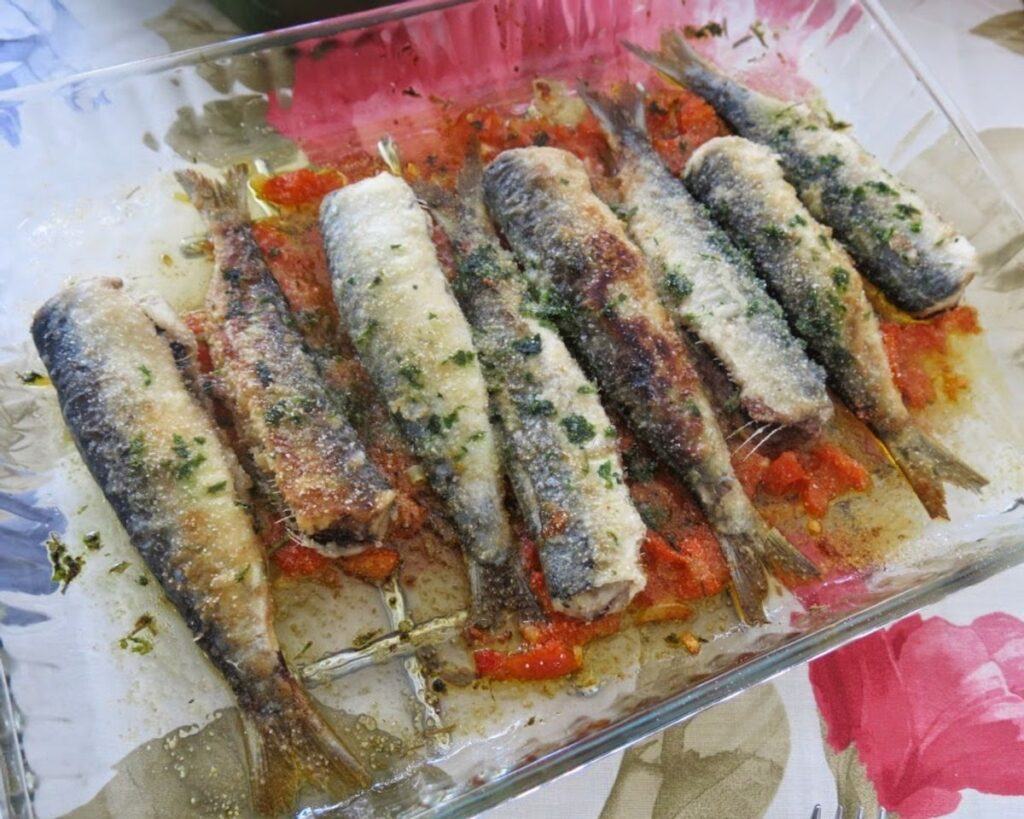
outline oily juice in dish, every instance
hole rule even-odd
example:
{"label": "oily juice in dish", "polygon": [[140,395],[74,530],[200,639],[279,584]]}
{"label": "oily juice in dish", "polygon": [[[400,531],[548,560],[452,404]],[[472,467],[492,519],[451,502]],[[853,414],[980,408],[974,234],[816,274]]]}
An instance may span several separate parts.
{"label": "oily juice in dish", "polygon": [[[864,426],[841,408],[822,438],[811,443],[786,430],[758,449],[757,425],[743,429],[736,397],[727,393],[715,396],[733,444],[738,477],[753,492],[764,515],[817,560],[827,576],[841,577],[883,560],[887,546],[920,530],[922,518],[912,494]],[[603,618],[584,627],[556,619],[545,634],[532,635],[545,676],[576,672],[577,681],[617,677],[638,660],[638,648],[628,635],[607,639],[627,622],[647,623],[647,633],[669,637],[696,628],[702,640],[735,627],[735,622],[715,599],[728,583],[728,574],[713,533],[687,489],[615,418],[611,419],[623,440],[623,478],[652,535],[644,545],[643,558],[649,580],[628,617]],[[331,190],[381,172],[385,167],[368,154],[355,150],[329,168],[297,170],[255,181],[261,198],[277,208],[277,215],[257,221],[253,231],[312,348],[329,351],[330,373],[346,394],[367,397],[354,405],[353,422],[383,453],[404,449],[350,345],[331,300],[327,267],[315,214],[321,198]],[[452,182],[470,139],[479,140],[486,159],[507,147],[541,144],[563,146],[582,156],[600,186],[608,150],[597,121],[584,115],[572,126],[514,114],[510,109],[471,109],[451,118],[447,139],[427,145],[405,144],[407,175]],[[451,547],[456,539],[436,537],[445,528],[434,498],[410,519],[402,573],[416,589],[417,610],[423,617],[448,612],[463,604],[465,591]],[[705,139],[728,132],[709,108],[684,91],[659,87],[649,100],[646,114],[653,144],[668,166],[681,170],[685,160]],[[900,388],[913,391],[921,373],[936,365],[956,371],[959,364],[951,348],[976,332],[970,308],[958,308],[952,316],[926,324],[937,338],[930,353],[900,361],[897,371]],[[333,564],[289,545],[272,553],[271,561],[285,578],[333,578]],[[478,648],[477,662],[493,679],[530,678],[523,665],[499,651]],[[401,477],[427,499],[431,491],[406,450],[405,456],[385,458],[393,477]],[[436,671],[448,687],[452,709],[469,714],[477,712],[457,686],[460,674],[442,661]],[[886,339],[898,339],[908,326],[891,312],[883,327]],[[931,400],[955,414],[966,396],[942,393]],[[559,304],[541,301],[538,320],[557,321]],[[679,640],[661,641],[655,654],[678,652]],[[533,544],[524,539],[527,557],[541,578]],[[571,647],[589,643],[583,667]],[[442,261],[453,253],[438,236]],[[562,683],[544,684],[554,694]]]}
{"label": "oily juice in dish", "polygon": [[[336,623],[358,605],[374,613],[372,599],[356,591],[354,578],[386,578],[401,551],[400,572],[418,619],[459,609],[469,598],[457,550],[459,541],[423,471],[378,395],[334,309],[315,209],[326,192],[384,170],[368,155],[357,151],[328,168],[301,170],[255,181],[261,198],[279,209],[276,216],[256,222],[252,233],[294,314],[307,346],[338,389],[353,427],[396,491],[394,535],[385,546],[333,560],[293,542],[272,515],[260,518],[274,577],[287,656],[321,652],[367,637]],[[622,443],[622,467],[607,478],[624,481],[650,533],[641,554],[649,580],[629,611],[583,624],[549,610],[536,548],[519,522],[512,520],[535,592],[551,614],[548,623],[514,643],[478,647],[470,659],[452,646],[431,659],[431,672],[453,721],[457,749],[492,729],[496,720],[526,728],[537,698],[561,699],[569,690],[609,697],[616,687],[637,685],[637,666],[668,661],[696,676],[713,648],[701,646],[736,631],[736,620],[719,596],[729,578],[716,538],[688,490],[612,412],[609,419]],[[864,426],[841,408],[821,438],[811,441],[785,430],[762,442],[767,432],[757,425],[745,428],[739,401],[725,380],[712,389],[721,425],[731,434],[735,475],[754,496],[760,513],[814,560],[828,580],[883,561],[889,544],[918,531],[924,519],[911,493]],[[600,189],[607,150],[597,122],[587,116],[568,126],[499,109],[475,109],[453,118],[447,137],[427,146],[409,145],[407,174],[443,180],[455,174],[470,134],[480,141],[488,160],[502,148],[544,144],[571,149],[583,158]],[[952,417],[968,406],[970,377],[951,349],[974,344],[977,327],[969,307],[921,324],[912,324],[896,313],[883,314],[883,333],[902,394]],[[651,98],[648,111],[654,144],[673,168],[703,140],[727,131],[710,110],[686,92],[659,88]],[[372,696],[376,669],[350,690],[326,691],[324,699],[348,709],[375,713],[399,734],[402,720]],[[562,304],[540,297],[536,320],[557,325]],[[930,332],[930,352],[918,356],[906,337]],[[309,649],[304,634],[331,633],[331,642]],[[467,668],[501,682],[468,684]],[[798,595],[812,585],[790,577]],[[573,676],[525,685],[514,681]],[[206,323],[197,314],[193,326],[202,330]],[[445,244],[439,239],[438,254],[445,261]]]}

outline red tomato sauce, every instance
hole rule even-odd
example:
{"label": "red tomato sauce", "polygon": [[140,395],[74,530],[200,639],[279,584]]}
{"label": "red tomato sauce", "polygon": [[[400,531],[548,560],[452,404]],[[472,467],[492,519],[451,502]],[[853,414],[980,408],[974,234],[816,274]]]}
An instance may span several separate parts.
{"label": "red tomato sauce", "polygon": [[[694,601],[722,592],[730,577],[716,537],[690,492],[667,470],[657,466],[650,474],[629,477],[630,492],[649,529],[640,554],[648,582],[625,613],[585,622],[553,610],[534,545],[523,537],[523,558],[532,588],[544,611],[544,622],[520,624],[521,641],[510,650],[481,646],[472,653],[477,675],[497,680],[543,680],[571,674],[582,666],[582,647],[591,640],[616,633],[625,623],[689,619]],[[369,152],[357,149],[324,167],[291,171],[255,181],[256,190],[279,214],[256,222],[253,233],[306,336],[315,344],[338,345],[352,355],[338,321],[316,216],[321,199],[332,190],[385,170],[381,159]],[[597,172],[611,168],[612,157],[600,126],[588,111],[573,126],[521,114],[522,107],[484,105],[453,111],[431,144],[405,144],[405,176],[451,183],[471,144],[478,144],[485,161],[506,148],[548,144],[571,151]],[[770,458],[758,453],[735,464],[737,475],[749,495],[787,500],[813,518],[823,518],[831,502],[846,493],[865,491],[870,485],[869,473],[858,461],[832,443],[814,442]],[[963,306],[926,322],[884,320],[881,328],[895,379],[909,408],[919,409],[936,401],[940,390],[952,401],[967,385],[948,363],[949,335],[979,333],[976,312]],[[705,141],[730,132],[707,103],[694,94],[656,81],[649,90],[645,121],[655,149],[673,172],[679,175],[690,155]],[[380,582],[398,568],[399,554],[391,548],[372,548],[351,557],[332,559],[288,540],[281,524],[270,524],[261,532],[277,571],[284,577],[336,582],[338,569],[370,582]],[[400,496],[397,538],[415,537],[429,514],[410,497]],[[402,455],[369,446],[370,452],[403,492],[409,490],[406,471],[413,463]],[[800,545],[827,562],[821,539]],[[200,366],[210,370],[209,353],[200,339]],[[342,371],[359,366],[335,356]],[[623,452],[632,449],[631,436],[622,435]],[[478,646],[492,637],[468,634]],[[201,317],[189,324],[201,335]]]}
{"label": "red tomato sauce", "polygon": [[555,637],[540,643],[511,652],[504,652],[488,648],[478,649],[473,652],[474,665],[478,676],[500,681],[505,680],[534,681],[558,678],[573,673],[582,667],[582,649],[578,646],[569,645]]}
{"label": "red tomato sauce", "polygon": [[400,554],[394,549],[386,547],[370,547],[356,554],[333,558],[325,555],[315,549],[289,541],[271,551],[271,561],[282,576],[292,579],[301,578],[315,578],[331,584],[334,569],[367,582],[376,583],[386,580],[397,568]]}
{"label": "red tomato sauce", "polygon": [[328,193],[348,183],[347,177],[340,171],[330,168],[319,171],[309,168],[305,168],[286,172],[268,178],[257,185],[257,191],[262,198],[276,205],[295,207],[306,205],[318,205],[321,199]]}
{"label": "red tomato sauce", "polygon": [[832,500],[850,491],[864,492],[870,487],[870,476],[866,469],[855,459],[833,444],[825,442],[814,445],[808,452],[786,450],[769,462],[765,459],[761,459],[762,472],[755,485],[770,495],[778,497],[795,497],[799,499],[806,513],[813,518],[823,518]]}
{"label": "red tomato sauce", "polygon": [[881,326],[886,351],[895,381],[909,409],[922,409],[934,403],[939,398],[939,389],[949,401],[955,401],[969,385],[966,379],[955,370],[949,358],[949,340],[952,335],[973,335],[981,332],[976,309],[968,306],[960,306],[927,321],[882,321]]}

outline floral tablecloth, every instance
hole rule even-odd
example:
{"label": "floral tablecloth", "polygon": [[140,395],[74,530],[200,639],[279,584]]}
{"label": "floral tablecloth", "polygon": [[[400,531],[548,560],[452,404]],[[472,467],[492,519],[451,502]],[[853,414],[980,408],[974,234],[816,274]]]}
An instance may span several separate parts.
{"label": "floral tablecloth", "polygon": [[[1001,575],[725,703],[626,752],[613,755],[489,813],[492,819],[523,816],[622,817],[832,817],[841,805],[847,816],[881,814],[913,819],[954,814],[970,817],[1024,817],[1024,566]],[[0,0],[0,90],[227,38],[238,31],[202,0],[65,0]],[[888,0],[884,4],[924,63],[975,127],[1022,204],[1024,200],[1024,8],[1015,0]],[[17,107],[0,102],[0,139],[16,145],[21,131]]]}

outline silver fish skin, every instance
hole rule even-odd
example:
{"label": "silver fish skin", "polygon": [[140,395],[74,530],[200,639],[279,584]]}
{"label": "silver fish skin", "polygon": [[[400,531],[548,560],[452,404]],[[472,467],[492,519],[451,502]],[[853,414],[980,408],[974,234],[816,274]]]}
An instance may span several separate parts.
{"label": "silver fish skin", "polygon": [[630,233],[651,263],[663,303],[680,325],[701,339],[721,363],[739,390],[741,403],[751,419],[774,424],[800,426],[813,432],[832,416],[832,406],[826,391],[824,371],[809,359],[802,343],[793,337],[777,303],[769,295],[747,259],[664,164],[652,146],[646,130],[643,94],[630,85],[618,101],[581,86],[580,93],[607,133],[617,157],[616,179],[620,188]]}
{"label": "silver fish skin", "polygon": [[[502,464],[498,442],[491,424],[487,390],[470,327],[447,283],[431,236],[429,219],[406,182],[388,172],[338,189],[323,200],[320,217],[336,302],[363,363],[417,456],[423,461],[430,482],[447,505],[469,558],[475,605],[481,621],[494,619],[482,609],[497,602],[504,609],[509,601],[488,599],[497,595],[523,601],[522,585],[517,579],[518,551],[504,504]],[[515,587],[502,594],[493,571],[506,576]]]}
{"label": "silver fish skin", "polygon": [[513,256],[502,247],[484,207],[479,154],[470,154],[460,175],[456,194],[430,186],[414,186],[450,239],[458,268],[453,289],[470,324],[502,438],[506,466],[517,500],[538,551],[552,605],[564,614],[587,619],[622,610],[646,583],[638,558],[646,530],[624,483],[617,436],[594,388],[555,331],[534,317],[525,282]]}
{"label": "silver fish skin", "polygon": [[66,424],[83,459],[148,567],[195,635],[195,641],[232,687],[246,722],[255,805],[260,812],[276,813],[287,808],[303,779],[325,787],[338,777],[363,785],[369,781],[365,770],[318,714],[285,663],[272,625],[272,607],[263,551],[236,486],[237,462],[222,441],[200,398],[188,389],[191,353],[188,330],[177,324],[169,307],[148,311],[125,293],[118,279],[98,279],[71,286],[50,299],[36,314],[31,328],[34,341],[53,383]]}
{"label": "silver fish skin", "polygon": [[642,253],[628,238],[620,221],[594,193],[584,166],[574,155],[554,148],[535,147],[504,151],[487,168],[484,179],[486,204],[527,273],[562,302],[559,319],[563,332],[570,334],[606,396],[622,410],[634,431],[679,474],[696,495],[717,534],[729,566],[739,610],[748,621],[764,620],[763,601],[767,592],[766,567],[771,563],[801,574],[815,574],[814,567],[759,516],[735,476],[728,449],[683,342],[671,317],[660,303]]}
{"label": "silver fish skin", "polygon": [[376,465],[369,459],[360,439],[327,386],[303,340],[288,305],[255,240],[247,206],[247,173],[244,165],[229,170],[223,183],[190,171],[180,171],[177,177],[210,229],[215,252],[215,268],[206,292],[207,339],[216,373],[215,384],[254,463],[298,531],[323,543],[374,540],[384,536],[390,526],[396,494]]}
{"label": "silver fish skin", "polygon": [[759,93],[729,78],[693,50],[678,31],[664,32],[660,52],[651,53],[630,45],[631,50],[676,81],[704,97],[743,136],[770,146],[779,154],[788,180],[796,187],[803,202],[816,219],[831,226],[866,275],[893,304],[917,317],[927,316],[956,305],[980,265],[973,245],[935,212],[917,193],[888,171],[845,129],[836,127],[804,103],[793,104]]}
{"label": "silver fish skin", "polygon": [[932,517],[947,517],[943,480],[977,491],[987,481],[917,427],[903,403],[892,376],[878,323],[852,259],[834,238],[829,228],[816,222],[785,178],[778,158],[768,147],[737,137],[720,137],[707,142],[694,153],[685,170],[686,184],[736,240],[746,248],[787,313],[792,325],[827,371],[834,389],[860,418],[869,424],[886,446]]}

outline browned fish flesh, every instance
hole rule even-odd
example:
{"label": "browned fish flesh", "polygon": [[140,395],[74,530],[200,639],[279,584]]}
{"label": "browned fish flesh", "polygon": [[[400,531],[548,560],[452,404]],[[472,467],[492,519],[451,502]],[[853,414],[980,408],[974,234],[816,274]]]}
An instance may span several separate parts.
{"label": "browned fish flesh", "polygon": [[213,363],[215,389],[229,409],[240,437],[260,472],[267,477],[296,530],[323,543],[378,539],[385,534],[391,519],[395,493],[375,464],[370,460],[347,417],[321,376],[283,295],[254,238],[247,208],[247,180],[244,165],[230,170],[222,184],[192,171],[179,172],[178,178],[209,227],[215,251],[215,269],[207,291],[207,338]]}
{"label": "browned fish flesh", "polygon": [[138,551],[196,637],[195,641],[232,688],[245,722],[255,809],[276,815],[289,807],[298,788],[305,782],[330,791],[368,783],[366,772],[316,710],[284,662],[272,622],[272,607],[264,553],[246,510],[237,463],[198,396],[187,386],[194,383],[194,340],[167,305],[146,309],[127,295],[117,279],[99,279],[76,285],[55,295],[37,312],[32,327],[33,338],[55,388],[63,416],[79,452]]}

